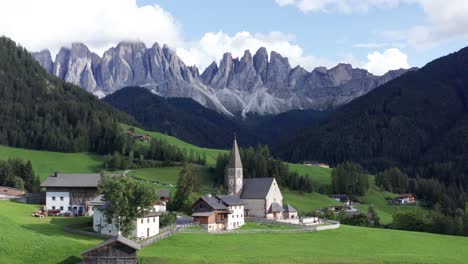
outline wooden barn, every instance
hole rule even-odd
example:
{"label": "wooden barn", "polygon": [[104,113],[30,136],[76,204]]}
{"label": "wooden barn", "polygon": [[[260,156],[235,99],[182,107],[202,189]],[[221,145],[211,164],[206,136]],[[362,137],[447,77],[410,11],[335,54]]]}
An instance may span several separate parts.
{"label": "wooden barn", "polygon": [[110,263],[133,264],[137,264],[137,256],[136,251],[140,250],[140,245],[133,241],[122,236],[114,236],[108,240],[82,253],[81,254],[83,260],[82,264],[106,264]]}

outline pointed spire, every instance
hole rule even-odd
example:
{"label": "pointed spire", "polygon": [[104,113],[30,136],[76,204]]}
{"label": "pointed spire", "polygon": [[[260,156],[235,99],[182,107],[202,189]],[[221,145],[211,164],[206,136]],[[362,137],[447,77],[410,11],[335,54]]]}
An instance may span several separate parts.
{"label": "pointed spire", "polygon": [[242,168],[242,164],[239,151],[237,144],[236,136],[234,133],[234,140],[230,158],[228,166],[228,168]]}

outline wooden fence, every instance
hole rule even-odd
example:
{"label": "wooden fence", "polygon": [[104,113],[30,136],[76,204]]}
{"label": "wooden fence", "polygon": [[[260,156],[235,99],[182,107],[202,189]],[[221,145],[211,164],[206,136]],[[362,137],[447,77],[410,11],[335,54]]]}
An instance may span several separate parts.
{"label": "wooden fence", "polygon": [[188,223],[188,224],[173,226],[165,231],[163,231],[159,234],[143,241],[139,243],[143,247],[144,247],[148,246],[161,240],[171,236],[185,229],[196,225],[196,223]]}

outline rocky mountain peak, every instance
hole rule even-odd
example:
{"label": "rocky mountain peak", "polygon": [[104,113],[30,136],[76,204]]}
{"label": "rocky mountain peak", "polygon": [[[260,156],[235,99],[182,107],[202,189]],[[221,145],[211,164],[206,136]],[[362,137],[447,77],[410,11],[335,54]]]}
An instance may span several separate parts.
{"label": "rocky mountain peak", "polygon": [[39,52],[35,52],[31,53],[31,54],[35,60],[39,62],[39,63],[47,72],[51,74],[53,73],[54,65],[50,51],[47,49],[46,49]]}

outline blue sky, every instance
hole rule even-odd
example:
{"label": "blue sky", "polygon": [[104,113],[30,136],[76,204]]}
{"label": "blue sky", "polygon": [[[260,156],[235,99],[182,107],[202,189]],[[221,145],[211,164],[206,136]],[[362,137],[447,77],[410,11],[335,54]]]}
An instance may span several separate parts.
{"label": "blue sky", "polygon": [[[218,62],[224,52],[230,52],[235,56],[242,56],[244,50],[249,49],[253,52],[261,46],[266,46],[269,51],[275,50],[288,57],[293,67],[299,64],[308,70],[318,66],[332,67],[340,62],[350,63],[357,67],[365,68],[376,74],[381,74],[391,69],[414,66],[420,67],[432,60],[464,47],[468,42],[468,0],[456,0],[447,1],[439,0],[250,0],[224,1],[205,0],[193,1],[171,0],[71,0],[67,1],[55,0],[19,0],[0,2],[0,32],[14,39],[31,50],[49,49],[54,53],[60,48],[74,42],[82,42],[99,54],[123,40],[142,41],[148,46],[155,42],[166,43],[177,52],[187,64],[195,64],[202,69],[214,60]],[[26,11],[23,6],[30,6]]]}

